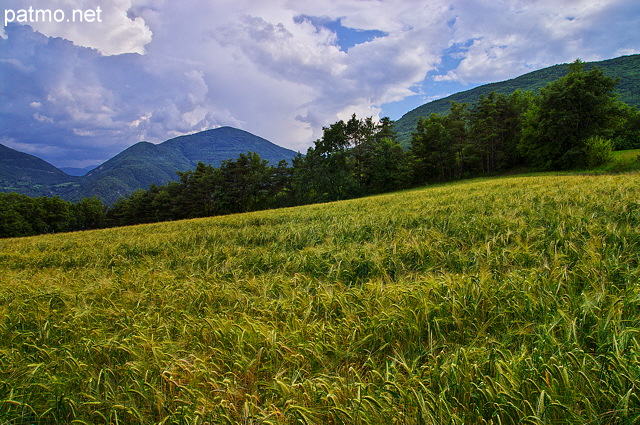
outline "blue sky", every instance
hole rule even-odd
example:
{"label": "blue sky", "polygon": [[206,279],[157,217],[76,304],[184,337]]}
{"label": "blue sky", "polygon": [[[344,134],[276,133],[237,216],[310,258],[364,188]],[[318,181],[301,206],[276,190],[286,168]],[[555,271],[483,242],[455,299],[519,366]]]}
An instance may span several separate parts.
{"label": "blue sky", "polygon": [[505,80],[543,67],[580,59],[591,62],[640,52],[640,3],[635,0],[476,0],[318,0],[110,0],[4,0],[0,14],[27,8],[72,11],[101,9],[101,22],[14,22],[4,26],[0,35],[0,143],[38,156],[58,166],[84,166],[101,163],[137,141],[161,142],[175,136],[225,125],[241,128],[286,147],[303,152],[322,134],[322,127],[352,115],[395,118],[424,103],[489,82]]}

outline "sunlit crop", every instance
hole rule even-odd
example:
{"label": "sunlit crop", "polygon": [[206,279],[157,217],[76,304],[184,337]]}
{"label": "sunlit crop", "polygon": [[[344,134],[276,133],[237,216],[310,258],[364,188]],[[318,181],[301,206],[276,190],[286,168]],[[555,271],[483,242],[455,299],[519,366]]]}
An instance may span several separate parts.
{"label": "sunlit crop", "polygon": [[0,241],[0,424],[212,423],[279,424],[631,424],[640,422],[640,174],[607,176],[540,176],[477,180],[342,202],[214,218]]}

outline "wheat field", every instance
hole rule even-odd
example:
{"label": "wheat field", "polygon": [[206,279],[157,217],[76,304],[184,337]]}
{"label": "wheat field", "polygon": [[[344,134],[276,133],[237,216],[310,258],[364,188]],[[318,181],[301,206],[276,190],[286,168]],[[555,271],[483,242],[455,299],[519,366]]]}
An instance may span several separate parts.
{"label": "wheat field", "polygon": [[473,180],[342,202],[204,219],[0,241],[0,424],[472,424],[640,424],[640,173],[611,175],[544,175]]}

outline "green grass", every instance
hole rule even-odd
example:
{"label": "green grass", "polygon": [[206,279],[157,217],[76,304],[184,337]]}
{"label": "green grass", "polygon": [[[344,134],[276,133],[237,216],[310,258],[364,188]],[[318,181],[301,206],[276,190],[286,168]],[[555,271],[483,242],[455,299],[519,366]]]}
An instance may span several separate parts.
{"label": "green grass", "polygon": [[377,424],[640,424],[640,174],[511,177],[475,180],[343,202],[205,219],[0,241],[0,424],[114,423]]}
{"label": "green grass", "polygon": [[611,172],[617,172],[640,171],[640,149],[633,150],[613,151],[613,157],[611,161],[603,167],[604,171]]}

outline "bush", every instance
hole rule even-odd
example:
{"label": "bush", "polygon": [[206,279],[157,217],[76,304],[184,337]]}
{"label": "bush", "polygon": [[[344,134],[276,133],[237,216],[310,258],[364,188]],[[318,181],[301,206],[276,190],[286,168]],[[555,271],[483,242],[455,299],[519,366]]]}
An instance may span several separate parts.
{"label": "bush", "polygon": [[612,158],[613,146],[613,142],[600,136],[593,136],[586,140],[585,147],[584,145],[587,166],[590,168],[594,168],[609,162]]}

